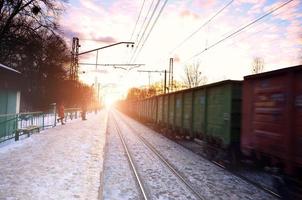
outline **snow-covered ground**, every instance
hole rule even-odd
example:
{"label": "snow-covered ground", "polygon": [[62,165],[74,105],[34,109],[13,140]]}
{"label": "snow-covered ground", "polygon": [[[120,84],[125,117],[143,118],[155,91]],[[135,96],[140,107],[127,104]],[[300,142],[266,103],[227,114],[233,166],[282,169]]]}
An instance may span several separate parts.
{"label": "snow-covered ground", "polygon": [[124,115],[120,115],[119,121],[122,121],[121,117],[128,122],[127,123],[134,129],[131,131],[137,131],[148,141],[159,150],[164,157],[180,172],[182,173],[185,178],[191,182],[199,192],[201,194],[207,199],[212,199],[210,200],[219,199],[260,199],[264,200],[271,199],[275,199],[275,198],[250,184],[224,170],[214,165],[208,161],[177,144],[158,134],[147,127]]}
{"label": "snow-covered ground", "polygon": [[131,169],[129,164],[125,153],[120,139],[117,133],[111,117],[109,117],[108,122],[106,145],[105,158],[104,163],[103,184],[103,196],[102,194],[104,200],[133,200],[140,199],[140,193],[137,186],[133,173],[131,173]]}
{"label": "snow-covered ground", "polygon": [[142,179],[148,195],[151,199],[155,199],[159,200],[164,199],[177,199],[181,200],[186,199],[190,200],[193,199],[198,199],[190,190],[185,184],[180,181],[178,177],[173,174],[166,166],[145,144],[141,142],[135,134],[122,120],[118,119],[118,124],[127,143],[129,148],[129,150],[133,157],[134,162],[140,175]]}
{"label": "snow-covered ground", "polygon": [[103,110],[96,115],[92,114],[88,115],[88,121],[83,121],[78,119],[67,122],[66,125],[48,129],[37,134],[33,134],[30,138],[26,138],[16,142],[10,143],[5,146],[0,147],[0,200],[20,200],[53,199],[57,200],[72,199],[84,199],[91,200],[99,198],[100,181],[103,164],[103,158],[105,142],[105,135],[107,124],[107,111]]}

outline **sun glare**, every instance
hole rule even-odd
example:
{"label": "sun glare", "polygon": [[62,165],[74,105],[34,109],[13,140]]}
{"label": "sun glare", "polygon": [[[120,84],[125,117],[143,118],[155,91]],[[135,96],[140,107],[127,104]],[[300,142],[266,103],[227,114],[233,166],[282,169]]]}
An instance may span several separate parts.
{"label": "sun glare", "polygon": [[113,96],[106,96],[104,100],[105,107],[109,108],[110,107],[117,101],[117,97]]}

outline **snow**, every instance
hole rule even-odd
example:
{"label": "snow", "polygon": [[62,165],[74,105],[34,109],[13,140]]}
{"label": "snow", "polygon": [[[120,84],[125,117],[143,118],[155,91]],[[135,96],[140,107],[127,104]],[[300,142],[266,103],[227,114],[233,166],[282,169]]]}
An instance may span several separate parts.
{"label": "snow", "polygon": [[131,171],[130,165],[129,164],[121,142],[115,128],[111,120],[109,116],[108,123],[108,127],[106,143],[106,151],[104,164],[103,183],[103,200],[116,200],[125,199],[130,200],[139,199],[140,194],[135,181],[134,175]]}
{"label": "snow", "polygon": [[181,172],[184,177],[189,180],[191,184],[195,186],[195,189],[207,199],[264,199],[275,199],[275,198],[241,179],[224,170],[177,144],[171,141],[147,127],[128,117],[121,114],[120,117],[127,121],[127,122],[134,130],[139,131],[140,135],[144,137],[149,142],[174,166],[177,171]]}
{"label": "snow", "polygon": [[[0,200],[12,200],[53,199],[57,200],[82,199],[88,200],[101,199],[109,200],[142,199],[138,186],[111,118],[106,109],[97,114],[88,114],[88,120],[75,119],[59,126],[44,130],[28,138],[23,136],[19,142],[8,141],[0,146]],[[153,131],[145,126],[129,118],[114,111],[114,115],[118,118],[118,123],[132,154],[134,162],[147,193],[153,199],[197,199],[190,190],[176,177],[159,160],[137,137],[133,132],[135,130],[160,151],[162,156],[166,158],[205,199],[275,199],[269,195],[222,169]],[[129,128],[128,124],[135,129]],[[127,121],[126,125],[123,120]]]}
{"label": "snow", "polygon": [[[144,145],[132,131],[124,124],[122,120],[118,120],[118,123],[133,159],[134,163],[146,192],[148,197],[159,200],[164,199],[197,199],[194,195],[159,159],[148,147]],[[117,133],[112,119],[112,115],[109,116],[107,147],[104,174],[105,178],[104,183],[104,199],[143,199],[139,197],[139,192],[136,181],[131,171],[121,142]]]}
{"label": "snow", "polygon": [[133,156],[134,162],[136,163],[138,171],[143,179],[145,185],[153,199],[197,199],[187,187],[187,186],[182,183],[163,163],[144,143],[142,143],[129,127],[122,121],[124,120],[118,120],[119,126],[123,130],[123,134]]}
{"label": "snow", "polygon": [[66,125],[48,129],[37,134],[33,134],[30,138],[26,138],[14,143],[10,143],[0,148],[0,199],[11,200],[20,199],[24,200],[35,199],[87,199],[91,200],[99,198],[100,181],[103,165],[103,159],[107,121],[107,111],[103,110],[98,115],[92,114],[88,114],[88,120],[84,121],[78,119],[70,121]]}

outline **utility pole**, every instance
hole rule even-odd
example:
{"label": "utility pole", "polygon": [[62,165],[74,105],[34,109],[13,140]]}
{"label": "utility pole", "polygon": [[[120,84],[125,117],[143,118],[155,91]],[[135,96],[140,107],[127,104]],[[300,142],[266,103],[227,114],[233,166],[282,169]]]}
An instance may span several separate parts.
{"label": "utility pole", "polygon": [[171,91],[172,93],[174,84],[173,81],[173,58],[170,58],[169,63],[169,73],[170,71],[169,76],[169,93]]}
{"label": "utility pole", "polygon": [[[97,101],[99,104],[99,86],[97,74],[95,74],[95,90],[97,94]],[[95,69],[97,72],[98,68],[97,70],[98,62],[98,49],[96,52],[96,60]]]}
{"label": "utility pole", "polygon": [[166,83],[167,79],[166,81],[167,77],[167,70],[164,70],[164,94],[166,94],[166,91],[167,87]]}
{"label": "utility pole", "polygon": [[75,37],[74,36],[72,44],[71,59],[71,63],[69,75],[70,76],[70,80],[78,80],[78,66],[79,68],[78,61],[79,49],[80,45],[79,42],[79,38]]}
{"label": "utility pole", "polygon": [[164,81],[164,90],[163,90],[165,94],[166,92],[166,87],[167,89],[166,84],[166,78],[167,70],[162,71],[154,70],[137,70],[137,72],[139,72],[148,73],[149,81],[149,87],[150,89],[150,85],[151,73],[161,73],[159,74],[163,73],[165,74]]}

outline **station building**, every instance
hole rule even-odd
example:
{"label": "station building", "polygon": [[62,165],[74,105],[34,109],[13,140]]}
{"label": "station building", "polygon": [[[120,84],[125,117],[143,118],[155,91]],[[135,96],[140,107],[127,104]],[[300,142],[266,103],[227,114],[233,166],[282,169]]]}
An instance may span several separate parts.
{"label": "station building", "polygon": [[11,68],[0,63],[0,115],[10,114],[14,114],[19,113],[20,109],[20,102],[21,94],[20,90],[19,83],[21,79],[21,73],[18,71]]}

